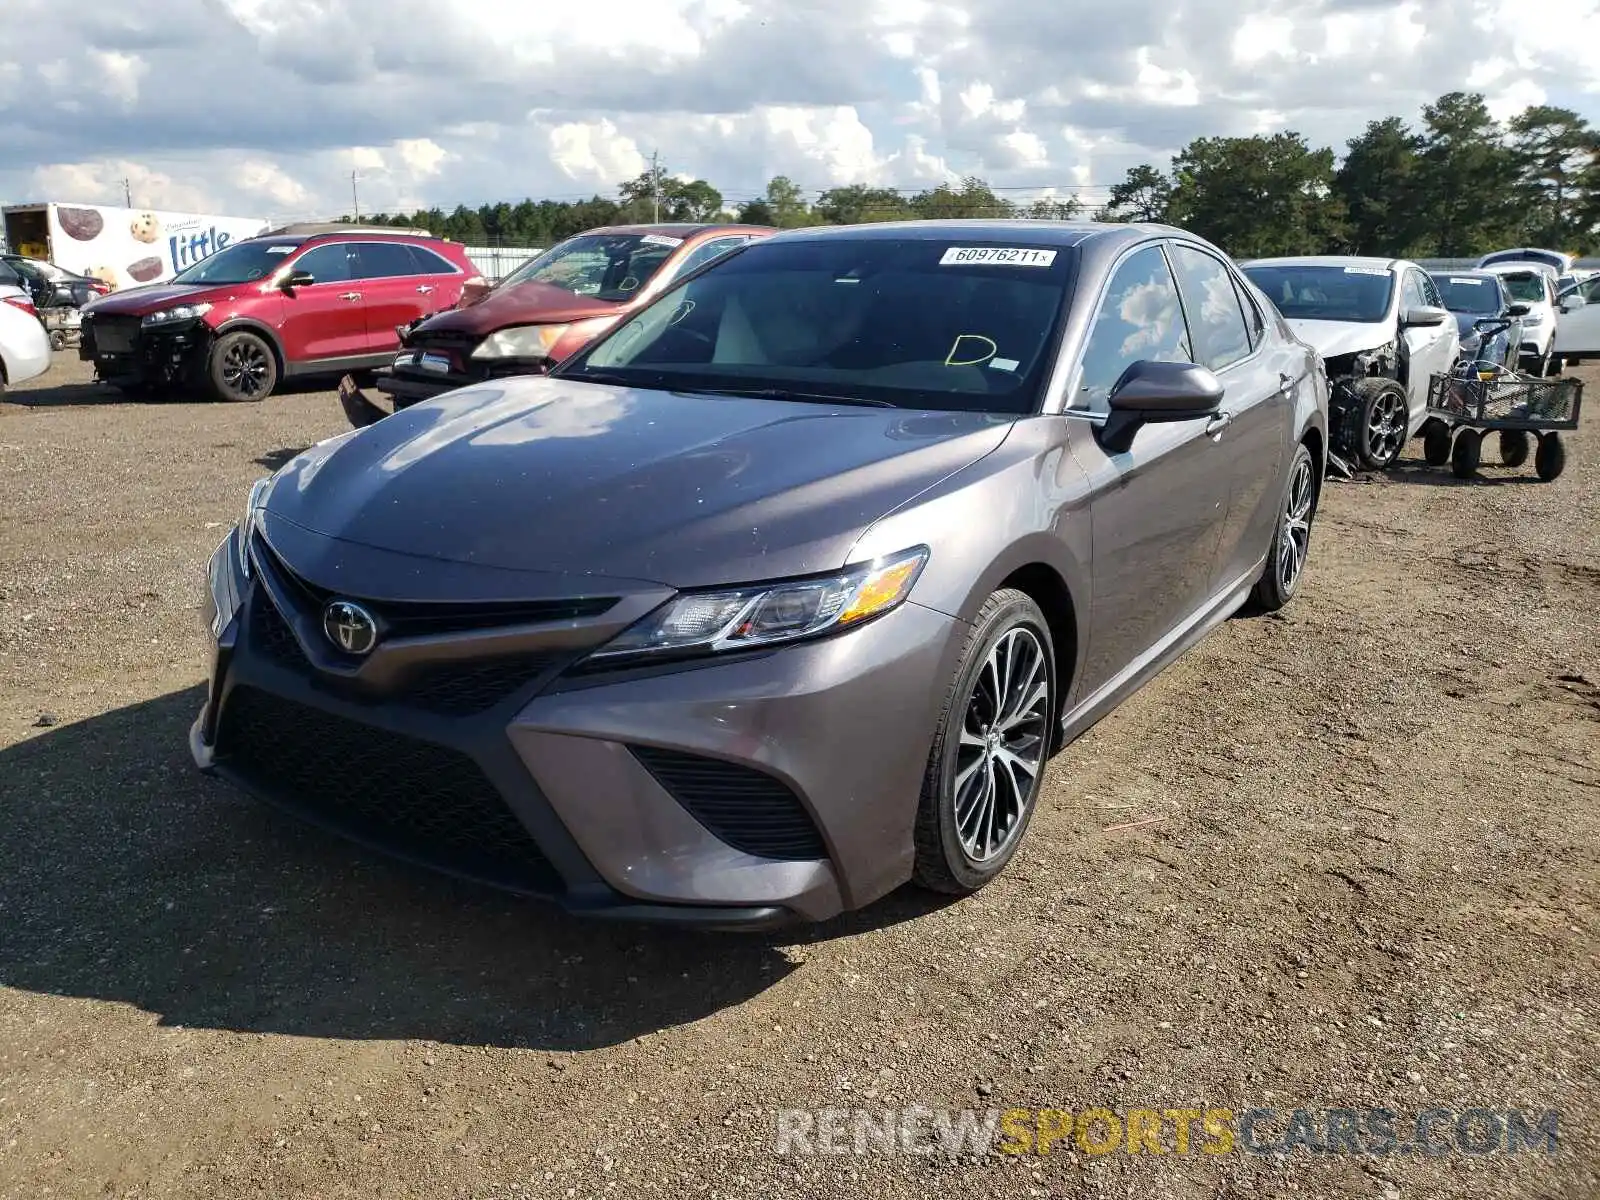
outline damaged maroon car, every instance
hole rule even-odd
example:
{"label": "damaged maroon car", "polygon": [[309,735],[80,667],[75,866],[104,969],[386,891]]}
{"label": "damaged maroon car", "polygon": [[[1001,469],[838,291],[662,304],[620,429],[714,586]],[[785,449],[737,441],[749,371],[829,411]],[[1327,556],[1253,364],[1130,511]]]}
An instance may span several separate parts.
{"label": "damaged maroon car", "polygon": [[[446,392],[497,377],[544,373],[646,303],[674,281],[751,241],[776,233],[776,229],[747,225],[668,223],[605,227],[571,237],[522,265],[490,290],[464,294],[459,305],[401,330],[401,351],[390,366],[376,372],[376,388],[388,397],[395,411]],[[360,428],[390,414],[346,377],[339,387],[340,400],[351,423]]]}

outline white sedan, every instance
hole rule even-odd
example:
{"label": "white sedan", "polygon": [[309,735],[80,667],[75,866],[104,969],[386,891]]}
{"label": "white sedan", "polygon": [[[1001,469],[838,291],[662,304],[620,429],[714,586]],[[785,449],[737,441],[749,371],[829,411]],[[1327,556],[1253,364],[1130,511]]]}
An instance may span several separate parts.
{"label": "white sedan", "polygon": [[1568,363],[1600,358],[1600,274],[1568,288],[1560,297],[1560,316],[1556,328],[1553,353],[1556,357]]}
{"label": "white sedan", "polygon": [[43,374],[50,366],[52,357],[48,336],[34,309],[28,293],[14,287],[0,287],[0,393],[10,384],[16,384]]}

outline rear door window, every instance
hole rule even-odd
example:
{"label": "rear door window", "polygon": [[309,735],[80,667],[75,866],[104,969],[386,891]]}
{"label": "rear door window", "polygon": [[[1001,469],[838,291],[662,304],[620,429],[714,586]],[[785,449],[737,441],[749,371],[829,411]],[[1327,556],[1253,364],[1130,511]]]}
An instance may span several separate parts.
{"label": "rear door window", "polygon": [[418,274],[417,264],[407,244],[395,242],[367,242],[358,244],[356,250],[361,278],[376,279],[412,276]]}

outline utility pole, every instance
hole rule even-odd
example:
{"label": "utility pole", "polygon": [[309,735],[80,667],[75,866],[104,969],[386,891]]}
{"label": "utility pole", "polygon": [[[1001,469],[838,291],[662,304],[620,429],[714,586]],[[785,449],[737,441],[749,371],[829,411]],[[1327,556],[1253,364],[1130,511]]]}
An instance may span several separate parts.
{"label": "utility pole", "polygon": [[133,207],[131,195],[131,180],[125,177],[123,181],[125,196],[125,202],[127,207],[131,208]]}
{"label": "utility pole", "polygon": [[651,162],[651,172],[653,207],[653,219],[655,223],[660,223],[660,200],[658,152],[653,150]]}
{"label": "utility pole", "polygon": [[353,222],[359,225],[359,201],[357,185],[359,177],[357,170],[352,170],[351,176],[353,211]]}

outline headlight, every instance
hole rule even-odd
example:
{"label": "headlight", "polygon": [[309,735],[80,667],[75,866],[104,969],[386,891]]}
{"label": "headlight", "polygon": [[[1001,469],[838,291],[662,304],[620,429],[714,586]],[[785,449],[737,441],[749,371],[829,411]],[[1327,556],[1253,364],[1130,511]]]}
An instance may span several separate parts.
{"label": "headlight", "polygon": [[1523,316],[1521,322],[1524,328],[1536,327],[1544,323],[1544,314],[1536,312],[1532,312]]}
{"label": "headlight", "polygon": [[196,319],[206,314],[213,307],[208,303],[195,303],[157,311],[146,315],[141,320],[141,325],[146,327]]}
{"label": "headlight", "polygon": [[550,356],[556,344],[569,327],[564,324],[520,326],[497,331],[485,338],[472,352],[471,359],[545,358]]}
{"label": "headlight", "polygon": [[728,652],[789,642],[852,627],[891,611],[907,598],[930,554],[926,547],[917,547],[892,556],[847,568],[833,576],[723,590],[684,593],[657,609],[590,656],[591,660],[606,661],[630,657]]}
{"label": "headlight", "polygon": [[242,575],[247,580],[252,577],[252,568],[249,555],[249,545],[257,525],[258,515],[264,495],[271,481],[271,477],[264,477],[254,482],[250,490],[244,515],[238,524],[238,564]]}

